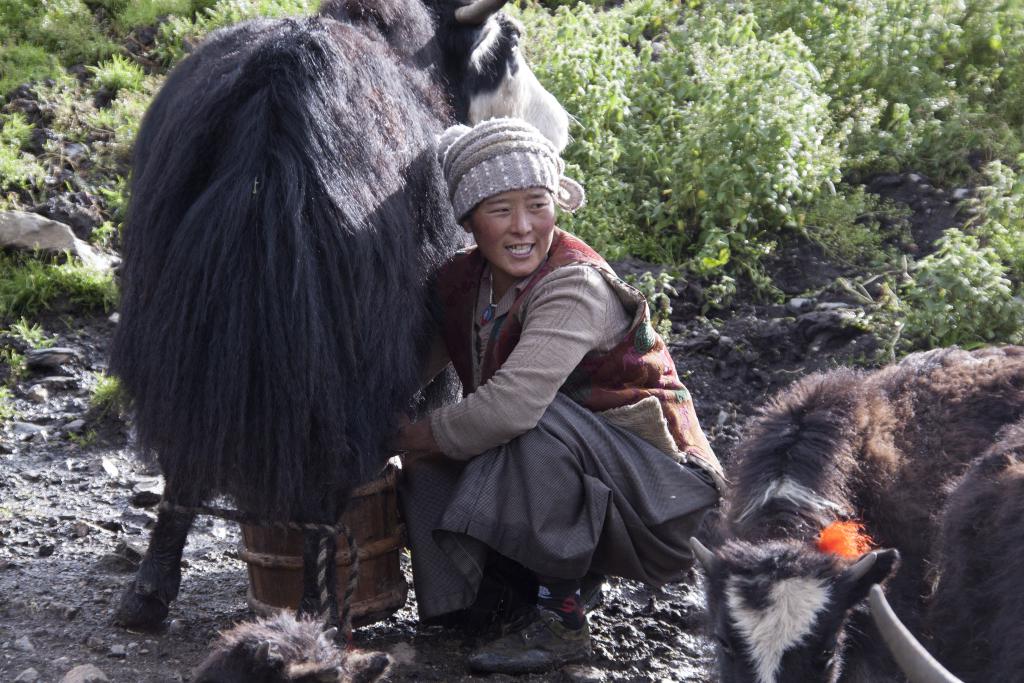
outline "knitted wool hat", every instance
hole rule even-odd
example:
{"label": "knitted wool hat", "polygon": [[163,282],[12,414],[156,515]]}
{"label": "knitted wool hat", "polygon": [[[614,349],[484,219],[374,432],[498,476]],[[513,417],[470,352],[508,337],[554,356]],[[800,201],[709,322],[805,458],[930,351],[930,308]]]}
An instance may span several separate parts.
{"label": "knitted wool hat", "polygon": [[550,191],[559,207],[572,213],[585,204],[584,190],[577,182],[561,175],[565,165],[555,146],[531,124],[519,119],[496,118],[481,122],[472,128],[461,124],[448,128],[439,139],[439,157],[456,217],[461,222],[484,199],[508,191],[543,186]]}

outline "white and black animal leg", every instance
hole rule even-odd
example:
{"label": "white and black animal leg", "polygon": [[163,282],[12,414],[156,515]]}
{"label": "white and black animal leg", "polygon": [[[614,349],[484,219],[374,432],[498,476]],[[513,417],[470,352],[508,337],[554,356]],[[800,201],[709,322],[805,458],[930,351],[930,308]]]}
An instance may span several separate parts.
{"label": "white and black animal leg", "polygon": [[337,595],[336,540],[333,533],[316,530],[308,530],[303,533],[303,593],[297,616],[322,620],[325,626],[340,626]]}
{"label": "white and black animal leg", "polygon": [[152,533],[148,549],[133,581],[123,595],[114,616],[115,622],[129,628],[156,628],[167,617],[170,603],[177,597],[181,579],[181,556],[195,515],[162,509],[158,514],[157,521]]}

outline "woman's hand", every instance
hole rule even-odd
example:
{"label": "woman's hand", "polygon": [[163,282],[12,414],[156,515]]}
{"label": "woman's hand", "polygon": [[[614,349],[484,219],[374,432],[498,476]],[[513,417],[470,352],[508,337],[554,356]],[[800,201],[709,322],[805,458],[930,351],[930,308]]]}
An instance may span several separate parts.
{"label": "woman's hand", "polygon": [[439,448],[434,438],[429,419],[425,418],[418,421],[411,421],[405,414],[400,414],[397,421],[398,425],[397,432],[389,443],[390,448],[396,451],[405,451],[418,457],[426,454],[439,452]]}

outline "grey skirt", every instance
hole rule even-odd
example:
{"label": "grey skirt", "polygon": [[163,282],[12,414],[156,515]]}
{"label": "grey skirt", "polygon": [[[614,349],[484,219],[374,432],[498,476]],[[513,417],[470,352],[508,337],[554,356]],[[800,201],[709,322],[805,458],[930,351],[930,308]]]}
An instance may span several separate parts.
{"label": "grey skirt", "polygon": [[490,549],[541,575],[570,579],[583,577],[588,571],[634,579],[656,586],[675,580],[693,563],[687,539],[697,531],[704,513],[719,501],[710,477],[695,467],[682,465],[638,437],[608,422],[559,393],[535,428],[466,462],[431,457],[406,466],[399,487],[401,505],[409,533],[414,583],[421,619],[468,607],[474,602]]}

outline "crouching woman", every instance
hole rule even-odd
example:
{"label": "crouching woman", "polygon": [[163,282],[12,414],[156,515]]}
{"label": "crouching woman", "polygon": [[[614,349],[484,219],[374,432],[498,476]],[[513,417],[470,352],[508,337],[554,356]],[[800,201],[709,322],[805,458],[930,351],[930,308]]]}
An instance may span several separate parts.
{"label": "crouching woman", "polygon": [[601,256],[575,236],[556,228],[556,205],[571,212],[583,204],[583,188],[561,174],[564,167],[557,150],[532,125],[513,119],[492,119],[471,128],[456,125],[443,134],[439,152],[455,215],[477,245],[455,255],[438,274],[437,293],[444,321],[428,375],[451,361],[463,384],[464,398],[413,423],[403,418],[393,446],[407,452],[401,494],[411,544],[414,582],[421,619],[459,612],[479,603],[481,587],[492,575],[533,579],[530,607],[503,636],[472,653],[468,664],[476,671],[515,673],[538,671],[588,657],[591,641],[580,595],[581,580],[594,574],[626,577],[657,586],[677,578],[693,561],[687,539],[696,532],[704,513],[720,499],[721,469],[697,421],[689,393],[680,381],[666,345],[652,327],[644,296],[618,278]]}

